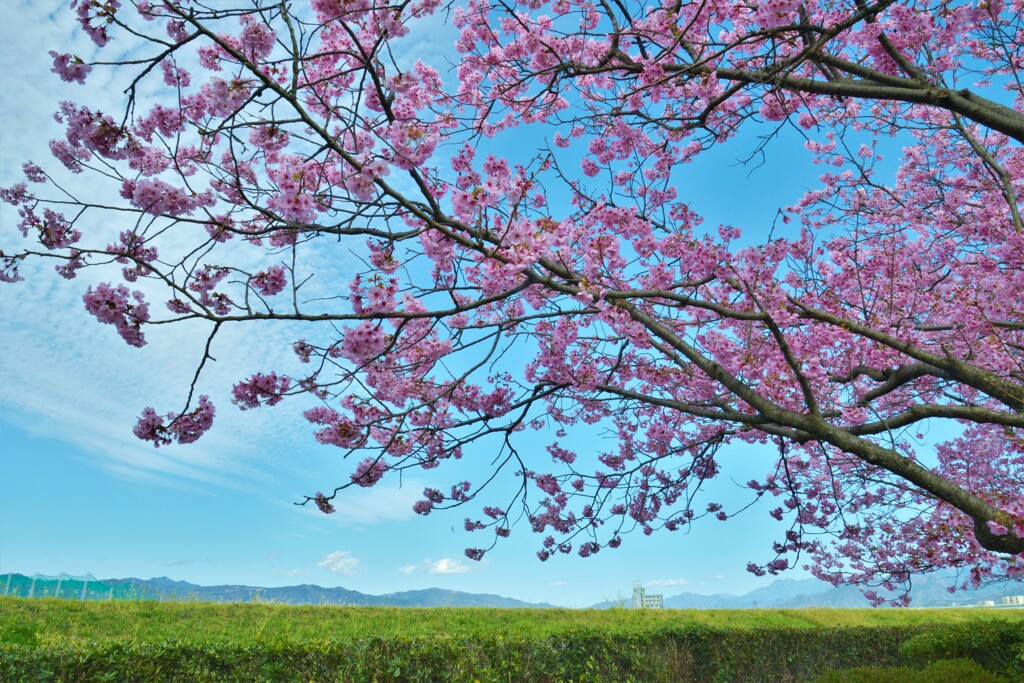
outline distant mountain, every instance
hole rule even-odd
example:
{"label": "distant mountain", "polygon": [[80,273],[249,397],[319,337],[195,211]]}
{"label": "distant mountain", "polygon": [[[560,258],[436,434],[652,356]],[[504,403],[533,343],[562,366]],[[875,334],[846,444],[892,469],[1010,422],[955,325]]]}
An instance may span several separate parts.
{"label": "distant mountain", "polygon": [[[239,585],[204,586],[163,577],[148,579],[129,578],[96,580],[89,577],[32,577],[19,574],[2,574],[0,578],[0,594],[42,597],[58,596],[73,599],[124,599],[197,601],[202,602],[246,602],[263,601],[286,604],[423,607],[552,608],[549,603],[531,603],[491,594],[477,594],[436,588],[372,595],[339,587],[323,587],[309,584],[281,587],[259,587]],[[780,579],[769,585],[741,595],[723,594],[705,595],[686,593],[665,597],[665,607],[675,609],[739,609],[762,608],[845,608],[868,607],[869,603],[857,588],[852,586],[835,587],[814,579]],[[953,575],[936,574],[914,579],[911,593],[913,607],[974,606],[985,600],[997,603],[1005,596],[1024,595],[1024,582],[1007,582],[950,594],[946,588],[953,580]],[[630,606],[629,598],[595,604],[594,609]]]}
{"label": "distant mountain", "polygon": [[[741,595],[725,594],[702,595],[688,592],[666,597],[664,603],[667,609],[739,609],[762,608],[862,608],[871,606],[859,589],[853,586],[834,587],[825,582],[814,579],[780,579],[769,585]],[[936,574],[914,579],[911,594],[913,607],[925,607],[973,606],[989,599],[997,604],[1003,596],[1024,595],[1024,582],[1008,582],[965,591],[948,592],[947,588],[954,580],[951,575]],[[624,601],[598,603],[594,608],[599,609],[630,605],[629,599]]]}
{"label": "distant mountain", "polygon": [[65,574],[60,576],[25,575],[16,573],[0,574],[0,595],[9,596],[42,598],[43,597],[56,597],[68,599],[93,600],[158,600],[158,596],[145,592],[130,584],[109,584],[101,582],[90,575],[82,576],[70,576]]}
{"label": "distant mountain", "polygon": [[[1024,594],[1024,582],[1011,581],[984,586],[978,589],[958,590],[952,593],[948,592],[948,586],[955,583],[955,576],[948,574],[940,573],[914,578],[910,592],[913,607],[936,607],[975,606],[984,601],[994,601],[997,605],[1003,597]],[[827,590],[818,594],[798,596],[771,606],[783,608],[819,607],[864,607],[870,604],[856,587],[850,586],[831,587],[825,583]],[[809,582],[821,583],[810,578]]]}
{"label": "distant mountain", "polygon": [[758,600],[775,601],[800,598],[807,596],[819,595],[833,589],[832,585],[825,582],[812,579],[777,579],[770,585],[748,592],[744,597],[753,601]]}
{"label": "distant mountain", "polygon": [[339,587],[323,587],[309,584],[281,587],[258,587],[239,585],[226,585],[204,586],[162,577],[147,580],[135,578],[107,579],[102,583],[113,586],[130,586],[139,592],[156,596],[160,599],[191,600],[202,602],[252,602],[257,600],[287,604],[416,607],[481,607],[504,608],[545,608],[553,606],[546,603],[530,603],[497,595],[468,593],[436,588],[398,592],[382,595],[370,595]]}

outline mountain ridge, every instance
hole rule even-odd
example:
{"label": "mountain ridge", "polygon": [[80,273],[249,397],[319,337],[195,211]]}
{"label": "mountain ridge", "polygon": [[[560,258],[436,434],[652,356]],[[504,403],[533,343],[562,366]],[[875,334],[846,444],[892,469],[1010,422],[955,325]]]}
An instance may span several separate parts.
{"label": "mountain ridge", "polygon": [[[686,592],[664,597],[664,607],[671,609],[740,609],[763,608],[788,609],[817,608],[864,608],[872,606],[856,586],[844,585],[834,587],[820,580],[810,579],[779,579],[771,584],[740,595],[721,593],[706,595]],[[1024,582],[1008,581],[950,593],[946,586],[956,583],[954,575],[939,574],[914,578],[911,590],[911,607],[960,607],[975,606],[984,601],[994,601],[997,605],[1004,596],[1024,595]],[[598,609],[618,606],[616,602],[602,602],[593,607]]]}
{"label": "mountain ridge", "polygon": [[549,603],[532,603],[494,594],[481,594],[437,588],[429,588],[395,592],[383,595],[372,595],[340,587],[325,587],[313,584],[302,584],[278,587],[251,586],[236,584],[224,584],[208,586],[173,580],[166,577],[156,577],[147,580],[130,577],[118,579],[106,579],[102,582],[111,585],[131,585],[141,592],[154,594],[162,599],[193,600],[204,602],[253,602],[259,600],[287,604],[365,606],[423,607],[553,608]]}
{"label": "mountain ridge", "polygon": [[[550,603],[532,603],[495,594],[473,593],[434,587],[372,595],[340,587],[325,587],[309,583],[279,587],[248,586],[239,584],[201,585],[162,576],[144,580],[134,577],[93,580],[89,584],[65,575],[61,597],[85,597],[87,590],[92,599],[128,599],[212,602],[267,602],[284,604],[412,607],[554,608]],[[834,586],[815,579],[779,579],[770,584],[740,595],[721,593],[709,595],[686,592],[664,597],[664,606],[670,609],[740,609],[763,608],[789,609],[812,608],[859,608],[871,606],[856,586]],[[975,606],[987,600],[999,605],[1001,598],[1024,594],[1024,582],[1010,581],[949,593],[946,587],[956,581],[954,575],[933,575],[915,578],[911,591],[912,607],[936,607]],[[60,585],[53,577],[33,577],[16,573],[0,574],[0,582],[11,595],[29,596],[29,585],[36,597],[53,596]],[[591,605],[590,610],[630,606],[628,597]]]}

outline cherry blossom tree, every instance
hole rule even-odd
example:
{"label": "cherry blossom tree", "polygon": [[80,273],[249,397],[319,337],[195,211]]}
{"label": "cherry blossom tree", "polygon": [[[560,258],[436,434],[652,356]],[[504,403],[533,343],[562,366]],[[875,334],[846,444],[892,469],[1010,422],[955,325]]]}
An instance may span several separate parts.
{"label": "cherry blossom tree", "polygon": [[[38,245],[2,255],[2,280],[16,282],[26,259],[54,259],[64,279],[119,271],[118,278],[83,285],[85,308],[136,348],[155,325],[205,322],[210,334],[182,412],[143,411],[134,433],[156,445],[196,440],[213,425],[214,404],[194,390],[221,327],[287,321],[304,329],[293,368],[266,368],[233,386],[234,403],[243,410],[285,402],[299,407],[320,443],[336,447],[355,462],[350,479],[305,499],[329,514],[334,497],[411,469],[443,467],[452,486],[425,490],[416,513],[463,505],[467,527],[486,538],[466,554],[477,560],[521,518],[543,538],[540,557],[618,547],[626,531],[685,530],[700,517],[731,518],[736,512],[700,492],[748,444],[764,444],[778,454],[742,487],[786,528],[750,571],[776,573],[803,561],[822,579],[894,589],[917,573],[956,567],[966,583],[1024,575],[1024,228],[1018,198],[1024,189],[1024,4],[1019,0],[708,0],[700,2],[609,0],[440,0],[174,1],[79,0],[70,4],[104,60],[52,52],[54,73],[75,85],[106,68],[128,80],[123,110],[106,113],[66,101],[57,114],[67,131],[49,149],[65,170],[112,190],[111,202],[81,193],[54,171],[26,162],[24,182],[2,191],[21,214],[20,231]],[[680,169],[747,130],[800,135],[806,148],[785,150],[795,163],[821,164],[820,185],[801,197],[783,198],[773,226],[705,227],[678,179]],[[416,59],[416,45],[448,29],[456,42],[436,64]],[[577,453],[575,434],[602,434],[601,453]],[[500,473],[520,483],[508,500],[488,495]],[[463,458],[492,464],[484,480],[465,481]],[[330,268],[350,253],[364,259],[358,273]]]}

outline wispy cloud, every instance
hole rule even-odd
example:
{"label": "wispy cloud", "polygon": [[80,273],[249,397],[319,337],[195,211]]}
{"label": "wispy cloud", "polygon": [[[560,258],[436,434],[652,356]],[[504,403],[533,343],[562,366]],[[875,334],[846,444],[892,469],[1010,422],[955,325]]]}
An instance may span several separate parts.
{"label": "wispy cloud", "polygon": [[[100,325],[85,312],[80,299],[86,283],[43,283],[54,275],[37,263],[27,267],[32,282],[6,286],[0,305],[4,324],[0,329],[0,347],[19,351],[0,355],[0,374],[8,380],[0,388],[0,404],[26,433],[64,440],[97,457],[91,461],[123,479],[202,483],[235,488],[266,476],[265,467],[274,461],[272,455],[252,445],[266,443],[281,415],[249,415],[233,408],[228,390],[232,382],[252,371],[228,353],[220,357],[229,362],[214,367],[198,388],[199,393],[209,393],[219,407],[214,429],[199,442],[187,447],[173,446],[157,449],[135,438],[131,429],[143,408],[152,404],[158,412],[182,410],[189,384],[181,379],[190,374],[202,353],[203,330],[187,325],[173,331],[166,327],[149,336],[150,345],[142,350],[127,348],[109,326]],[[235,331],[223,338],[224,348],[246,346]]]}
{"label": "wispy cloud", "polygon": [[552,581],[554,582],[549,582],[547,585],[551,587],[564,587],[569,585],[569,582],[565,581]]}
{"label": "wispy cloud", "polygon": [[670,579],[663,579],[650,581],[645,585],[652,587],[675,587],[688,585],[689,581],[684,578],[672,578]]}
{"label": "wispy cloud", "polygon": [[291,577],[300,575],[304,573],[302,569],[273,569],[272,572],[274,575]]}
{"label": "wispy cloud", "polygon": [[475,569],[467,565],[456,559],[445,557],[435,561],[428,559],[424,560],[420,563],[407,565],[399,568],[399,572],[405,574],[410,574],[416,572],[422,572],[437,575],[447,575],[462,574]]}
{"label": "wispy cloud", "polygon": [[360,560],[352,555],[349,551],[343,551],[339,550],[331,553],[324,557],[322,561],[318,563],[318,567],[326,568],[331,571],[346,576],[351,576],[359,573],[362,569]]}
{"label": "wispy cloud", "polygon": [[[274,332],[268,325],[225,331],[212,346],[218,363],[208,363],[195,393],[208,393],[218,408],[214,429],[198,443],[186,448],[170,447],[157,450],[133,437],[131,429],[142,409],[150,404],[160,413],[182,410],[189,380],[201,357],[209,328],[187,324],[155,327],[146,331],[149,345],[143,350],[127,348],[110,326],[102,325],[85,313],[81,298],[86,288],[103,280],[119,280],[117,268],[98,268],[70,283],[57,278],[51,261],[23,264],[24,283],[6,286],[0,300],[0,348],[12,351],[0,354],[0,409],[25,432],[62,440],[96,457],[89,461],[129,481],[153,481],[174,486],[186,483],[242,488],[270,478],[278,455],[262,444],[289,443],[289,431],[310,432],[300,420],[282,423],[280,411],[237,411],[230,403],[230,387],[236,381],[268,366],[287,370],[294,358],[289,345],[299,335],[286,325]],[[74,99],[96,111],[114,113],[123,108],[123,85],[103,69],[94,69],[85,85],[67,85],[51,72],[47,46],[93,59],[96,49],[60,3],[3,0],[0,4],[0,73],[4,73],[0,120],[17,123],[0,128],[0,187],[22,181],[21,162],[32,158],[54,173],[68,192],[98,203],[119,203],[115,184],[107,187],[88,174],[77,176],[64,171],[48,152],[46,141],[63,137],[61,126],[50,117],[61,100]],[[80,226],[88,246],[103,246],[121,229],[131,226],[131,219],[110,218],[95,226],[88,214]],[[6,251],[17,252],[25,243],[15,228],[20,221],[15,209],[0,204],[0,242]],[[168,262],[194,238],[188,230],[170,231],[160,243],[161,258]],[[163,308],[152,284],[141,280],[132,287],[146,293],[155,316]],[[44,185],[32,190],[52,195]]]}
{"label": "wispy cloud", "polygon": [[189,559],[180,559],[164,563],[162,566],[167,567],[178,567],[192,564],[196,561]]}
{"label": "wispy cloud", "polygon": [[333,501],[336,511],[330,518],[347,527],[358,526],[370,526],[389,521],[399,521],[414,518],[412,505],[422,497],[422,487],[407,480],[400,488],[398,482],[382,482],[371,489],[346,489]]}

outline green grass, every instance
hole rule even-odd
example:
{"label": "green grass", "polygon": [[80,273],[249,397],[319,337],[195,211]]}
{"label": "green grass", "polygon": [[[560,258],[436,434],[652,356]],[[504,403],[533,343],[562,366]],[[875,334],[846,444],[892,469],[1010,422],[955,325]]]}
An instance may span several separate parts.
{"label": "green grass", "polygon": [[[311,681],[474,681],[679,681],[770,681],[774,683],[808,681],[831,670],[848,670],[858,677],[835,680],[867,680],[883,674],[900,678],[912,670],[928,681],[936,661],[963,660],[945,665],[943,680],[959,683],[977,676],[959,673],[975,669],[992,672],[991,680],[1024,680],[1024,611],[995,609],[666,611],[454,608],[418,609],[250,604],[176,603],[0,598],[0,681],[207,681],[219,683]],[[854,672],[867,664],[877,668]]]}
{"label": "green grass", "polygon": [[994,620],[1024,622],[1024,610],[956,609],[873,610],[869,609],[743,610],[605,610],[446,608],[419,609],[375,607],[299,606],[260,603],[238,604],[132,602],[128,601],[82,602],[72,600],[0,598],[0,643],[15,625],[33,631],[39,644],[114,641],[157,642],[184,640],[195,642],[250,643],[255,641],[298,644],[314,641],[344,641],[372,637],[432,637],[440,634],[469,638],[479,635],[536,638],[582,632],[616,635],[640,635],[696,626],[730,630],[777,628],[801,629],[831,627],[914,627],[971,623]]}

